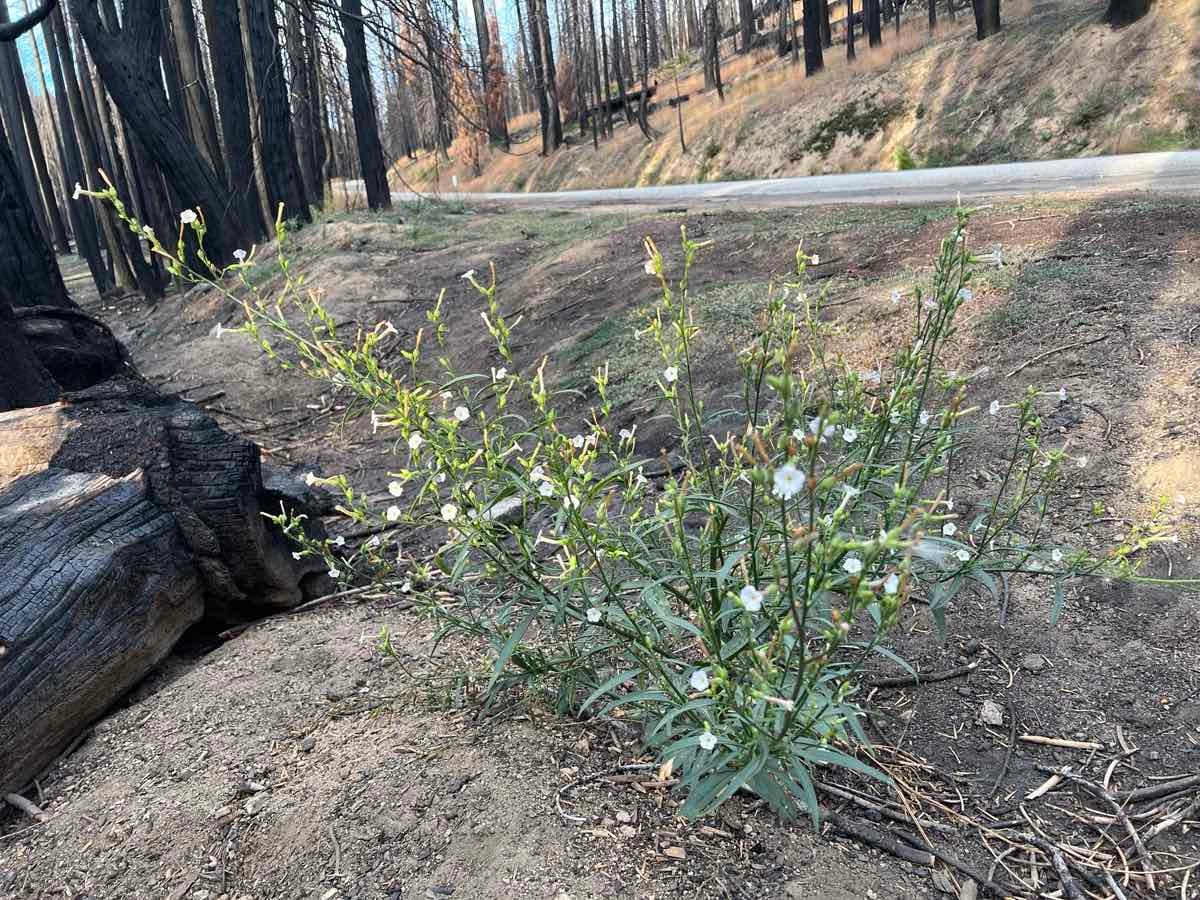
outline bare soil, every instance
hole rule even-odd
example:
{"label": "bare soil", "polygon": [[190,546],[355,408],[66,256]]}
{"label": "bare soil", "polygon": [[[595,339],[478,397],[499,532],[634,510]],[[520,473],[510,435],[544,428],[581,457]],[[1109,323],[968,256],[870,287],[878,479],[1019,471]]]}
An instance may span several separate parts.
{"label": "bare soil", "polygon": [[[880,897],[960,896],[961,871],[915,866],[803,823],[781,823],[749,798],[736,798],[709,821],[680,820],[675,797],[652,770],[627,768],[648,761],[621,722],[565,720],[525,695],[482,709],[475,690],[486,663],[474,646],[434,643],[430,623],[385,594],[266,619],[237,634],[198,634],[39,781],[34,797],[49,814],[45,823],[0,814],[0,898],[299,898]],[[655,288],[642,269],[641,237],[650,233],[675,261],[679,225],[712,242],[694,276],[703,381],[714,398],[735,386],[726,348],[752,333],[771,276],[790,269],[798,241],[820,255],[813,290],[824,289],[838,349],[866,369],[898,347],[909,321],[887,296],[924,275],[953,212],[944,208],[730,210],[716,215],[632,209],[509,213],[422,207],[378,217],[336,216],[292,236],[293,261],[347,330],[389,319],[405,337],[420,327],[438,289],[446,287],[456,356],[478,369],[495,363],[462,271],[496,261],[506,310],[525,315],[516,343],[523,366],[547,354],[558,384],[586,389],[585,373],[610,357],[624,418],[640,423],[646,452],[668,443],[639,387],[656,362],[632,333]],[[960,598],[941,641],[923,605],[908,607],[896,649],[923,673],[976,663],[970,674],[920,686],[873,688],[871,725],[880,756],[913,790],[934,844],[986,875],[1009,837],[1032,829],[1097,860],[1133,852],[1121,829],[1085,822],[1108,808],[1068,783],[1031,802],[1022,798],[1048,776],[1036,767],[1069,764],[1088,777],[1120,793],[1200,770],[1200,598],[1192,592],[1088,582],[1069,592],[1061,623],[1051,629],[1049,585],[1034,579],[1012,583],[1002,605],[983,595]],[[977,247],[1003,247],[1006,267],[983,274],[951,350],[953,364],[980,374],[971,401],[1014,400],[1029,385],[1069,392],[1049,424],[1087,460],[1051,525],[1064,541],[1108,539],[1162,495],[1186,539],[1146,561],[1149,573],[1197,576],[1195,524],[1200,520],[1200,209],[1192,202],[1112,198],[1000,205],[977,213],[970,238]],[[256,439],[274,460],[352,477],[380,492],[388,479],[388,436],[355,418],[328,388],[279,371],[243,336],[223,333],[241,314],[213,291],[194,291],[148,307],[136,297],[87,301],[116,328],[146,375],[208,408],[228,427]],[[1125,896],[1196,897],[1199,813],[1152,842],[1157,892],[1116,868]],[[1064,897],[1053,871],[1015,851],[994,869],[996,878],[1040,896]],[[962,465],[964,503],[989,478],[1005,448],[985,424]],[[1013,733],[1100,743],[1102,750],[1074,750],[1010,741]],[[870,813],[827,795],[830,808],[879,830]],[[978,723],[985,700],[1004,710],[1002,725]],[[847,785],[886,801],[881,787]],[[1029,815],[1015,833],[999,825]],[[380,651],[384,632],[397,656]],[[254,275],[268,289],[278,277]]]}

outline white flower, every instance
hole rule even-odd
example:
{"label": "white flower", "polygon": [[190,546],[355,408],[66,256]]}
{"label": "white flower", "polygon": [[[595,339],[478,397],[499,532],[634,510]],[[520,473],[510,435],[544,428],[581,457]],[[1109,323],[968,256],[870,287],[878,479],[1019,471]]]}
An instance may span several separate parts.
{"label": "white flower", "polygon": [[999,400],[993,400],[989,406],[988,411],[991,416],[998,416],[1001,410],[1001,405]]}
{"label": "white flower", "polygon": [[547,479],[543,467],[540,465],[535,465],[530,472],[530,479],[534,481]]}
{"label": "white flower", "polygon": [[247,256],[247,252],[242,249],[236,249],[233,254],[234,258],[240,263],[245,262]]}
{"label": "white flower", "polygon": [[466,422],[470,417],[470,411],[466,406],[460,405],[454,409],[454,418],[460,422]]}
{"label": "white flower", "polygon": [[862,572],[863,566],[862,560],[854,556],[848,556],[843,560],[842,567],[849,575],[856,575]]}
{"label": "white flower", "polygon": [[539,486],[538,491],[541,496],[546,497],[554,496],[554,486],[547,480],[543,480]]}
{"label": "white flower", "polygon": [[320,479],[311,471],[305,474],[304,479],[305,484],[309,486],[313,486],[319,483]]}
{"label": "white flower", "polygon": [[446,474],[443,472],[439,472],[434,479],[436,483],[441,484],[446,481]]}
{"label": "white flower", "polygon": [[843,438],[846,443],[852,443],[857,439],[858,435],[857,429],[850,427],[843,427]]}
{"label": "white flower", "polygon": [[294,560],[298,561],[302,559],[302,553],[297,551],[292,552],[292,556]]}
{"label": "white flower", "polygon": [[593,606],[588,608],[586,612],[587,621],[594,624],[600,622],[603,616],[602,611],[598,608]]}
{"label": "white flower", "polygon": [[656,275],[655,267],[653,259],[647,259],[644,263],[644,270],[645,274],[652,276]]}
{"label": "white flower", "polygon": [[[921,302],[923,307],[930,310],[936,310],[939,304],[934,297],[925,297]],[[919,349],[914,346],[914,350]]]}
{"label": "white flower", "polygon": [[339,569],[335,567],[331,567],[328,571],[329,578],[336,579],[340,578],[342,573]]}
{"label": "white flower", "polygon": [[1052,552],[1051,558],[1054,563],[1061,563],[1063,559],[1063,554],[1061,550],[1056,547]]}
{"label": "white flower", "polygon": [[663,372],[663,378],[668,384],[676,382],[678,377],[678,368],[675,366],[668,366]]}
{"label": "white flower", "polygon": [[891,573],[884,582],[884,590],[886,594],[893,595],[898,592],[900,581],[899,575],[896,573]]}
{"label": "white flower", "polygon": [[401,515],[401,511],[399,507],[395,505],[390,505],[385,512],[385,517],[388,522],[394,522],[398,521]]}
{"label": "white flower", "polygon": [[220,340],[225,330],[222,323],[218,321],[215,327],[214,332],[216,339]]}
{"label": "white flower", "polygon": [[476,270],[472,269],[464,273],[459,277],[463,280],[470,280],[474,279],[476,274]]}
{"label": "white flower", "polygon": [[747,584],[739,591],[739,598],[744,608],[750,612],[757,612],[761,610],[764,598],[764,594],[752,585]]}
{"label": "white flower", "polygon": [[962,287],[957,293],[957,298],[962,302],[970,302],[973,298],[973,292],[970,288]]}
{"label": "white flower", "polygon": [[181,212],[179,217],[182,224],[187,225],[193,224],[197,221],[198,217],[195,211],[191,209],[186,209]]}
{"label": "white flower", "polygon": [[847,500],[853,499],[861,494],[862,490],[848,483],[843,483],[842,488],[844,495]]}
{"label": "white flower", "polygon": [[930,420],[931,415],[928,411],[922,410],[919,416],[919,423],[922,427],[927,426]]}
{"label": "white flower", "polygon": [[809,257],[810,264],[815,265],[820,265],[820,255],[814,254]]}
{"label": "white flower", "polygon": [[72,200],[78,200],[83,194],[84,190],[82,186],[79,182],[75,182],[74,189],[72,196]]}
{"label": "white flower", "polygon": [[946,522],[942,528],[942,535],[948,537],[952,537],[957,531],[957,525],[953,522]]}
{"label": "white flower", "polygon": [[448,522],[454,521],[458,516],[459,511],[457,506],[452,503],[447,503],[442,506],[440,511],[442,519]]}
{"label": "white flower", "polygon": [[970,560],[971,556],[970,552],[964,548],[956,551],[955,554],[956,558],[962,562],[966,562]]}
{"label": "white flower", "polygon": [[586,437],[582,434],[576,434],[571,440],[571,444],[575,449],[579,449],[583,448],[586,442]]}
{"label": "white flower", "polygon": [[976,257],[976,262],[995,265],[997,269],[1002,269],[1004,265],[1003,258],[1003,253],[1000,247],[994,247],[990,252]]}
{"label": "white flower", "polygon": [[508,373],[506,367],[501,367],[501,368],[493,370],[493,381],[501,381],[507,378]]}
{"label": "white flower", "polygon": [[787,463],[775,470],[773,477],[774,495],[782,499],[789,499],[799,493],[803,487],[806,479],[805,473],[789,463]]}
{"label": "white flower", "polygon": [[826,425],[822,428],[820,417],[814,417],[809,422],[809,430],[816,436],[819,432],[822,439],[832,436],[836,432],[836,427],[832,425]]}
{"label": "white flower", "polygon": [[563,501],[565,506],[571,509],[577,509],[580,505],[580,501],[578,497],[568,494],[564,496]]}
{"label": "white flower", "polygon": [[1068,394],[1064,385],[1057,393],[1057,396],[1060,403],[1065,403],[1068,399]]}
{"label": "white flower", "polygon": [[388,493],[393,497],[401,497],[404,489],[404,484],[400,481],[394,480],[389,482],[388,487],[387,485]]}
{"label": "white flower", "polygon": [[689,681],[692,688],[697,691],[704,691],[708,690],[710,683],[708,672],[704,669],[695,669],[691,675]]}
{"label": "white flower", "polygon": [[706,731],[699,736],[698,743],[699,747],[703,750],[708,751],[715,749],[718,743],[717,737],[712,732]]}
{"label": "white flower", "polygon": [[899,304],[901,301],[903,296],[902,292],[898,289],[892,289],[890,295],[890,300],[892,304]]}
{"label": "white flower", "polygon": [[636,429],[636,425],[634,425],[632,429],[626,428],[619,429],[618,436],[621,441],[633,440]]}
{"label": "white flower", "polygon": [[400,585],[400,593],[410,593],[413,587],[411,579],[407,579]]}
{"label": "white flower", "polygon": [[860,378],[865,384],[872,385],[877,385],[881,383],[881,372],[874,370],[866,370],[858,373]]}
{"label": "white flower", "polygon": [[1083,469],[1087,467],[1088,463],[1088,457],[1085,455],[1078,458],[1077,463],[1077,468]]}
{"label": "white flower", "polygon": [[397,334],[398,332],[393,323],[389,320],[379,323],[376,327],[376,338],[379,340],[391,335]]}
{"label": "white flower", "polygon": [[334,538],[333,543],[336,546],[341,547],[345,545],[346,541],[344,536],[339,535]]}
{"label": "white flower", "polygon": [[407,443],[410,450],[414,451],[418,450],[424,441],[422,434],[418,431],[414,431],[409,437]]}

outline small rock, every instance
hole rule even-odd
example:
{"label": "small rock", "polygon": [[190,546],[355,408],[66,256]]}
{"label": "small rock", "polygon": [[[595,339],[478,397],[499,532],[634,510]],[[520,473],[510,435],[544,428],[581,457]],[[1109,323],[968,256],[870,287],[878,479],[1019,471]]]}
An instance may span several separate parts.
{"label": "small rock", "polygon": [[622,825],[618,830],[620,836],[627,839],[635,837],[637,833],[637,829],[631,825]]}
{"label": "small rock", "polygon": [[300,741],[299,746],[300,751],[304,753],[310,753],[315,747],[316,743],[315,739],[311,735],[305,737]]}
{"label": "small rock", "polygon": [[669,858],[679,860],[686,859],[686,852],[683,847],[672,846],[662,850],[663,855]]}
{"label": "small rock", "polygon": [[368,679],[364,676],[357,676],[354,683],[356,687],[365,687],[368,683]]}
{"label": "small rock", "polygon": [[267,798],[263,795],[259,794],[253,796],[244,803],[244,808],[247,814],[253,816],[262,810],[267,802]]}
{"label": "small rock", "polygon": [[616,821],[623,824],[630,824],[633,820],[633,816],[628,812],[620,809],[616,814]]}
{"label": "small rock", "polygon": [[1036,673],[1045,668],[1047,664],[1045,657],[1039,654],[1026,654],[1021,661],[1021,667],[1029,672]]}
{"label": "small rock", "polygon": [[432,886],[426,890],[426,897],[432,900],[439,900],[443,898],[451,896],[456,891],[453,885],[446,884]]}
{"label": "small rock", "polygon": [[345,696],[344,692],[334,688],[326,689],[325,698],[330,702],[337,702],[342,700]]}
{"label": "small rock", "polygon": [[978,721],[982,724],[986,725],[999,726],[1003,724],[1004,720],[1004,710],[999,704],[992,700],[984,700],[980,707],[978,715]]}

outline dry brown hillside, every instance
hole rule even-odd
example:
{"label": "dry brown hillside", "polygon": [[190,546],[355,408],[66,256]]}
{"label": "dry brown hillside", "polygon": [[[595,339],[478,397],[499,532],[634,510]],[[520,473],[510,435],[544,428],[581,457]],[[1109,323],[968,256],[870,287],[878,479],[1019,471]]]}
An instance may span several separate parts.
{"label": "dry brown hillside", "polygon": [[637,128],[622,125],[596,150],[571,122],[568,145],[548,158],[540,157],[536,117],[525,116],[510,123],[517,141],[510,152],[486,151],[481,174],[475,175],[459,143],[446,161],[427,154],[395,166],[392,182],[396,189],[451,190],[452,174],[464,190],[544,191],[564,188],[637,186],[1124,153],[1200,146],[1200,7],[1192,0],[1160,0],[1144,20],[1116,31],[1100,22],[1105,0],[1019,0],[1004,5],[1005,31],[979,43],[967,15],[929,34],[923,16],[912,16],[899,38],[888,28],[883,49],[861,48],[858,62],[847,64],[842,44],[826,52],[827,70],[811,79],[767,47],[754,56],[725,59],[726,101],[705,93],[698,65],[681,76],[681,92],[690,96],[683,110],[687,151],[680,148],[675,111],[664,102],[675,90],[668,72],[659,72],[659,106],[649,118],[657,139],[648,143]]}

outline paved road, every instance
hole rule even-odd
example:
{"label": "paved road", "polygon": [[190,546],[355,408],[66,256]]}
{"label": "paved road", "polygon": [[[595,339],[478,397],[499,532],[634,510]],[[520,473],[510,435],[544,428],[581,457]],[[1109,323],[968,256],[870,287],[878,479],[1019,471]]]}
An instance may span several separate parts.
{"label": "paved road", "polygon": [[[805,177],[636,188],[581,190],[538,193],[484,193],[442,194],[443,200],[452,197],[503,202],[525,206],[568,206],[626,204],[659,206],[668,205],[800,205],[846,203],[901,203],[952,202],[958,197],[975,202],[989,198],[1121,192],[1200,195],[1200,151],[1182,151],[992,165]],[[392,195],[398,200],[412,200],[418,196],[406,192]],[[361,182],[346,185],[361,190]]]}

